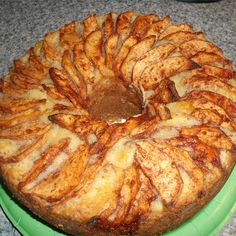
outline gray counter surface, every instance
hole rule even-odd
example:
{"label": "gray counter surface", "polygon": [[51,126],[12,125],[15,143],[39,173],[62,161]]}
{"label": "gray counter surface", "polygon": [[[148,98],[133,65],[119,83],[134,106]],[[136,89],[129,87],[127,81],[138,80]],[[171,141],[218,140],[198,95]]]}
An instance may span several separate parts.
{"label": "gray counter surface", "polygon": [[[218,2],[207,4],[194,4],[184,3],[172,0],[128,0],[124,1],[106,0],[89,0],[85,1],[79,0],[51,0],[46,1],[42,0],[33,1],[21,0],[0,0],[0,78],[4,75],[12,64],[12,60],[20,56],[38,40],[42,39],[43,35],[49,31],[55,30],[60,26],[73,20],[80,20],[94,12],[98,14],[104,14],[111,11],[118,12],[132,9],[141,13],[157,13],[162,16],[165,15],[171,15],[173,22],[187,22],[193,25],[195,29],[206,33],[207,37],[221,47],[228,58],[233,61],[234,67],[236,69],[236,0],[225,0]],[[0,236],[17,236],[21,234],[13,227],[0,208]],[[235,214],[228,223],[222,230],[219,235],[222,236],[229,236],[236,235],[236,214]]]}

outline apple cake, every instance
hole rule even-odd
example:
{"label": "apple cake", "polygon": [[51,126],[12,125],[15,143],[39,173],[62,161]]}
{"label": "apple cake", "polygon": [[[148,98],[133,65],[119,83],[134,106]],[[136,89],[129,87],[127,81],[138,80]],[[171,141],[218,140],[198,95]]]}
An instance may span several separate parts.
{"label": "apple cake", "polygon": [[159,234],[176,227],[198,212],[221,188],[227,179],[235,164],[236,127],[236,77],[231,62],[225,58],[221,49],[207,39],[203,32],[195,32],[191,26],[185,23],[177,24],[171,23],[169,15],[162,18],[155,14],[139,15],[131,10],[120,14],[112,13],[102,16],[91,15],[81,22],[72,22],[53,32],[48,33],[21,57],[13,62],[13,66],[0,82],[0,174],[3,181],[14,197],[31,211],[50,224],[70,234],[103,235],[146,235]]}

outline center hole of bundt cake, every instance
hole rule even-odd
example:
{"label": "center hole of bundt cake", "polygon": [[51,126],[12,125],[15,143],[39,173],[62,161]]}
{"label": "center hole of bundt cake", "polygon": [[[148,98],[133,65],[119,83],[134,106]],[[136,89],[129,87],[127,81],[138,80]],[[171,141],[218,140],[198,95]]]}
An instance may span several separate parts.
{"label": "center hole of bundt cake", "polygon": [[133,87],[126,87],[121,83],[116,82],[112,83],[109,83],[109,85],[99,87],[94,91],[90,97],[89,112],[93,117],[105,120],[114,120],[125,119],[142,113],[143,109],[143,102],[141,92]]}

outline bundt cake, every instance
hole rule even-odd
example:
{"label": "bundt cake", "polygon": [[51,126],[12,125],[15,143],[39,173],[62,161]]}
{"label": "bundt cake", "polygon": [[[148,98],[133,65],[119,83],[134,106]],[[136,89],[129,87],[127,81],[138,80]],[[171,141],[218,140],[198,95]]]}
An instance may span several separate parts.
{"label": "bundt cake", "polygon": [[222,50],[208,40],[202,32],[195,32],[191,26],[185,23],[179,24],[171,24],[169,16],[162,18],[155,14],[139,15],[131,10],[120,14],[110,13],[104,16],[91,15],[81,22],[72,22],[53,32],[49,32],[20,58],[14,61],[14,65],[0,82],[0,174],[3,181],[14,197],[34,213],[52,225],[70,234],[103,235],[146,235],[159,234],[176,227],[198,212],[221,188],[227,179],[235,163],[236,127],[236,77],[231,62],[224,57]]}

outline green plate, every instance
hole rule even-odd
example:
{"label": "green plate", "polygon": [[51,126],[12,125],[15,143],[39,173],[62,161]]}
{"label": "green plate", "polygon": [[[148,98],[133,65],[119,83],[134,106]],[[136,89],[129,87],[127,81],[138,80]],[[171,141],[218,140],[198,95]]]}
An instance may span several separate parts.
{"label": "green plate", "polygon": [[[198,213],[192,218],[173,231],[166,233],[165,236],[181,236],[185,235],[198,236],[212,236],[217,234],[236,211],[236,166],[228,180],[224,186],[214,199],[208,204]],[[0,203],[4,211],[8,217],[17,229],[25,236],[40,236],[44,235],[51,236],[62,236],[66,234],[64,234],[57,231],[44,223],[37,218],[33,216],[15,202],[0,185]]]}

